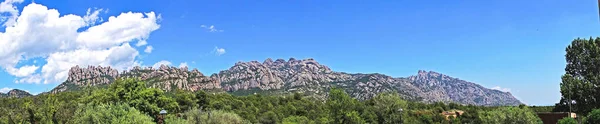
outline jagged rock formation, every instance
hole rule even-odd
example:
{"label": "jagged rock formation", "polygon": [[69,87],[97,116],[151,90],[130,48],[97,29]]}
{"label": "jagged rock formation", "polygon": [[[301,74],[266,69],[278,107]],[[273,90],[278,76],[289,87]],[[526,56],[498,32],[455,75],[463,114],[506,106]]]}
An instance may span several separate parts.
{"label": "jagged rock formation", "polygon": [[408,77],[409,80],[421,90],[424,94],[424,99],[431,101],[458,102],[458,103],[469,104],[492,106],[507,105],[517,105],[522,103],[515,98],[508,92],[504,92],[485,88],[477,84],[469,82],[431,71],[428,72],[420,70],[417,75]]}
{"label": "jagged rock formation", "polygon": [[17,89],[13,89],[8,92],[6,93],[0,93],[0,98],[5,97],[15,97],[20,98],[25,97],[32,96],[31,94],[25,91]]}
{"label": "jagged rock formation", "polygon": [[169,91],[173,89],[180,89],[192,91],[211,89],[221,89],[237,95],[243,95],[256,93],[285,94],[296,92],[304,93],[320,98],[324,98],[330,88],[335,87],[342,88],[352,96],[360,100],[365,100],[383,92],[396,92],[406,99],[428,102],[454,102],[468,104],[492,106],[499,105],[515,105],[522,104],[509,93],[488,89],[476,84],[434,72],[419,71],[417,75],[404,78],[396,78],[381,74],[350,74],[342,72],[336,72],[312,59],[297,60],[291,57],[288,61],[281,59],[274,60],[268,59],[261,63],[257,61],[243,62],[238,62],[233,66],[209,77],[205,76],[196,69],[190,71],[186,68],[181,68],[162,66],[157,69],[136,67],[119,74],[117,70],[107,67],[98,67],[90,66],[86,68],[73,67],[69,73],[69,79],[51,91],[52,93],[76,89],[86,86],[106,85],[121,77],[135,77],[147,82],[149,86]]}
{"label": "jagged rock formation", "polygon": [[76,90],[83,87],[101,85],[106,85],[111,83],[117,79],[123,77],[138,78],[148,83],[147,86],[158,88],[168,91],[175,89],[175,88],[184,90],[195,91],[201,89],[215,89],[220,88],[220,84],[214,80],[209,79],[209,77],[205,76],[196,69],[189,71],[187,67],[179,68],[162,65],[157,69],[150,67],[140,68],[142,67],[135,67],[130,70],[123,72],[119,74],[118,70],[108,67],[101,67],[89,66],[86,68],[81,68],[78,66],[71,68],[69,72],[69,79],[49,92],[54,93],[69,90]]}

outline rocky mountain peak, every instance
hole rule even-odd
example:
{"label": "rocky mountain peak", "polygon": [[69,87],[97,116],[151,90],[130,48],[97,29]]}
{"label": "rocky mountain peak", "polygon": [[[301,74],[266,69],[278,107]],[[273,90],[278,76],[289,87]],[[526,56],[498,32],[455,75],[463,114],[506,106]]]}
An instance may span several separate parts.
{"label": "rocky mountain peak", "polygon": [[267,58],[263,63],[263,64],[268,65],[272,65],[273,64],[273,60],[271,58]]}
{"label": "rocky mountain peak", "polygon": [[13,89],[11,90],[5,94],[4,93],[0,93],[0,97],[15,97],[19,98],[23,97],[32,96],[29,92],[22,90],[17,89]]}

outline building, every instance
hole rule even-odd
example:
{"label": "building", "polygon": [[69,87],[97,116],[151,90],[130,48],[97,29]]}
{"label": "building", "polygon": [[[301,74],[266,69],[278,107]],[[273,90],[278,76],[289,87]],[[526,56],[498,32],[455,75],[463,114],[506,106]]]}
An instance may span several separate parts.
{"label": "building", "polygon": [[569,117],[569,116],[573,118],[577,118],[577,117],[575,113],[563,112],[538,112],[537,114],[539,118],[543,121],[543,124],[557,124],[558,120],[563,119],[561,118]]}
{"label": "building", "polygon": [[448,111],[445,111],[441,113],[445,118],[447,121],[451,115],[453,117],[456,118],[458,116],[462,115],[464,112],[465,111],[457,110],[452,110]]}

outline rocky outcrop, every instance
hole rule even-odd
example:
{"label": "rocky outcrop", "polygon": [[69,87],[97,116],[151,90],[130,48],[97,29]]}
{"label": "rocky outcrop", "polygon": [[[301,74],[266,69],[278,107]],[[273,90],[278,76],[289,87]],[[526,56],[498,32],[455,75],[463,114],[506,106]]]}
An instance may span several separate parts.
{"label": "rocky outcrop", "polygon": [[365,100],[383,92],[397,92],[406,99],[428,102],[455,102],[464,104],[485,105],[491,106],[500,105],[517,105],[521,103],[509,93],[488,89],[479,85],[435,72],[428,72],[421,70],[416,75],[405,78],[395,78],[381,74],[351,74],[333,71],[325,65],[321,65],[313,59],[298,60],[291,57],[288,61],[281,59],[274,60],[268,59],[261,63],[257,61],[243,62],[239,62],[229,69],[222,71],[211,77],[220,81],[224,90],[232,92],[248,90],[273,90],[283,92],[301,92],[320,95],[326,95],[327,90],[332,87],[337,87],[345,89],[352,96],[360,100]]}
{"label": "rocky outcrop", "polygon": [[257,61],[237,62],[231,68],[219,72],[208,77],[201,73],[196,69],[189,71],[187,67],[179,68],[162,65],[158,68],[146,67],[135,67],[120,73],[116,70],[109,67],[98,67],[90,66],[86,68],[73,67],[69,73],[69,79],[54,89],[52,93],[70,90],[75,90],[82,87],[109,84],[120,77],[129,77],[138,78],[147,82],[149,87],[159,88],[168,91],[175,89],[180,89],[192,91],[211,89],[221,89],[239,95],[252,94],[257,92],[281,94],[287,94],[295,92],[303,93],[320,98],[325,98],[329,89],[334,87],[342,88],[353,97],[362,100],[369,99],[380,93],[387,92],[396,92],[406,99],[427,102],[455,102],[464,104],[485,105],[489,106],[502,105],[517,105],[521,103],[509,93],[488,89],[479,85],[435,72],[418,71],[417,75],[401,78],[396,78],[381,74],[353,74],[332,71],[329,67],[320,64],[313,59],[298,60],[293,57],[287,60],[281,59],[274,60],[268,59],[261,63]]}
{"label": "rocky outcrop", "polygon": [[81,68],[78,66],[71,68],[69,74],[69,78],[64,82],[52,90],[51,93],[60,92],[70,90],[77,90],[84,87],[109,84],[122,77],[134,78],[138,78],[143,81],[147,82],[147,86],[161,89],[168,91],[175,89],[179,89],[191,91],[195,91],[201,89],[220,89],[220,83],[205,76],[196,69],[189,71],[187,67],[178,68],[169,66],[161,65],[159,68],[155,69],[151,67],[134,67],[130,70],[119,73],[118,70],[107,67],[101,67],[89,66],[86,68]]}
{"label": "rocky outcrop", "polygon": [[0,93],[0,98],[5,97],[15,97],[20,98],[25,97],[32,96],[29,92],[17,89],[13,89],[8,92],[6,93]]}
{"label": "rocky outcrop", "polygon": [[469,104],[489,106],[510,105],[518,105],[522,103],[514,97],[508,92],[504,92],[496,90],[489,89],[477,84],[470,82],[451,77],[446,75],[431,71],[427,72],[422,70],[419,70],[417,75],[408,77],[409,80],[423,92],[424,101],[425,100],[432,102],[438,101],[449,102],[456,102],[465,104]]}

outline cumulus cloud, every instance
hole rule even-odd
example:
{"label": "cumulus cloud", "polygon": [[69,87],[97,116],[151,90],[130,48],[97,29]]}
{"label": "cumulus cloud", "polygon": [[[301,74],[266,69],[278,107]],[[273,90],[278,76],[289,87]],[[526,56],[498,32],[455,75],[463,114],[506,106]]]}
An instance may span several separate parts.
{"label": "cumulus cloud", "polygon": [[168,61],[164,60],[163,60],[161,61],[160,61],[156,63],[151,67],[155,68],[159,68],[161,65],[170,66],[172,63]]}
{"label": "cumulus cloud", "polygon": [[509,92],[512,90],[508,88],[503,88],[499,86],[496,86],[490,89],[498,90],[504,92]]}
{"label": "cumulus cloud", "polygon": [[[98,15],[105,14],[107,10],[101,9],[88,9],[86,15],[62,14],[56,9],[52,9],[40,4],[32,3],[24,7],[20,14],[13,4],[22,2],[22,0],[9,0],[4,2],[0,3],[0,14],[5,13],[10,13],[7,21],[4,22],[5,28],[5,32],[0,32],[0,67],[10,74],[18,78],[17,83],[38,83],[42,82],[46,84],[60,82],[66,80],[70,68],[76,65],[84,66],[93,65],[110,66],[119,69],[126,69],[139,64],[138,58],[139,54],[138,50],[130,45],[130,42],[137,42],[136,46],[142,46],[148,44],[146,41],[149,37],[150,33],[160,28],[158,21],[161,17],[153,12],[142,13],[136,12],[130,12],[122,13],[116,16],[110,16],[106,21]],[[35,58],[46,61],[45,65],[21,65],[17,66],[18,63],[29,61]],[[11,16],[15,16],[14,22],[10,23]]]}
{"label": "cumulus cloud", "polygon": [[151,46],[147,46],[144,51],[146,53],[151,53],[153,49],[153,47]]}
{"label": "cumulus cloud", "polygon": [[16,21],[19,15],[19,12],[16,6],[13,5],[16,4],[21,3],[25,0],[5,0],[5,1],[0,3],[0,14],[8,13],[8,17],[0,16],[0,23],[3,22],[4,22],[3,26],[12,26]]}
{"label": "cumulus cloud", "polygon": [[188,67],[188,66],[187,62],[183,62],[179,64],[180,69],[181,68],[184,67]]}
{"label": "cumulus cloud", "polygon": [[20,79],[15,81],[15,83],[35,83],[37,84],[41,82],[42,81],[42,77],[38,74],[34,75],[32,75],[25,77],[24,77]]}
{"label": "cumulus cloud", "polygon": [[216,29],[214,25],[212,25],[208,26],[204,25],[199,26],[206,29],[210,32],[222,32],[225,30],[222,30]]}
{"label": "cumulus cloud", "polygon": [[3,87],[5,88],[1,88],[0,91],[0,93],[6,93],[13,89],[14,88]]}
{"label": "cumulus cloud", "polygon": [[214,51],[213,52],[218,56],[225,54],[226,52],[224,48],[215,47]]}

